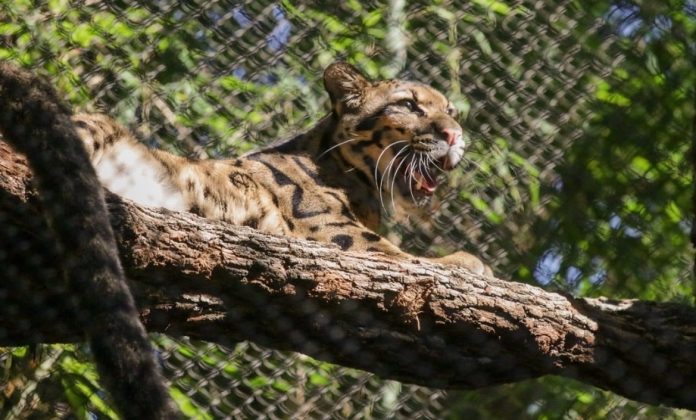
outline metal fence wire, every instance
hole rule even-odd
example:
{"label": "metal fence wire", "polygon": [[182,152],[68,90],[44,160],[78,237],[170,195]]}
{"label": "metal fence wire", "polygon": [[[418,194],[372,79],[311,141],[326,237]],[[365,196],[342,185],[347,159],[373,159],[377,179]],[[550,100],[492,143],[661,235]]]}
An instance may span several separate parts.
{"label": "metal fence wire", "polygon": [[[326,112],[328,101],[321,79],[322,70],[336,59],[348,60],[374,79],[395,77],[422,81],[446,93],[460,111],[462,124],[471,143],[466,164],[454,172],[439,199],[439,210],[432,219],[406,225],[389,224],[384,233],[404,249],[426,255],[440,255],[464,248],[494,263],[496,274],[574,293],[617,292],[633,297],[653,286],[650,296],[675,297],[660,292],[673,287],[657,281],[640,283],[645,273],[628,275],[633,259],[616,264],[624,256],[609,249],[649,231],[651,224],[633,220],[653,210],[648,206],[633,213],[611,201],[609,194],[563,205],[558,197],[583,184],[580,173],[597,171],[582,151],[594,147],[591,139],[602,133],[603,110],[630,100],[616,90],[632,81],[626,69],[656,43],[678,42],[676,13],[694,19],[694,2],[624,2],[455,0],[366,2],[330,2],[190,0],[118,1],[0,1],[0,57],[46,74],[75,109],[107,113],[129,127],[148,145],[192,157],[232,157],[310,126]],[[321,362],[300,354],[277,351],[246,342],[230,347],[156,334],[160,356],[177,403],[190,418],[576,418],[681,417],[685,413],[642,405],[570,380],[551,378],[477,391],[450,392],[380,379],[372,374]],[[109,418],[115,415],[99,385],[85,345],[42,345],[34,348],[0,348],[4,371],[0,408],[6,418]],[[689,190],[687,164],[671,154],[686,153],[689,144],[678,144],[646,157],[638,146],[618,157],[629,165],[616,165],[612,176],[649,184],[659,176]],[[659,250],[647,244],[632,258],[668,267],[682,291],[688,288],[690,260],[685,241],[678,249]],[[662,120],[663,131],[681,133],[678,120]],[[595,217],[589,228],[572,217],[587,218],[591,208]],[[633,167],[640,156],[646,162],[642,172]],[[674,226],[689,219],[687,214],[679,214]],[[643,119],[652,118],[648,106]]]}

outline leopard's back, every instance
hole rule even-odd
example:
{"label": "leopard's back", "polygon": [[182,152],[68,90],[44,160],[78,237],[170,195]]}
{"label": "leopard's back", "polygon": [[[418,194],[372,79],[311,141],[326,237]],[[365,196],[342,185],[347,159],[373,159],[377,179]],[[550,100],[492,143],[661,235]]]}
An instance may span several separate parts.
{"label": "leopard's back", "polygon": [[191,160],[158,150],[151,150],[137,140],[117,122],[102,114],[79,114],[74,117],[79,133],[87,145],[101,182],[110,191],[146,206],[166,208],[170,210],[191,212],[207,218],[221,220],[237,225],[248,226],[269,233],[315,239],[312,235],[322,227],[331,226],[336,213],[351,215],[344,192],[324,185],[314,160],[306,155],[292,155],[281,153],[265,153],[232,160]]}

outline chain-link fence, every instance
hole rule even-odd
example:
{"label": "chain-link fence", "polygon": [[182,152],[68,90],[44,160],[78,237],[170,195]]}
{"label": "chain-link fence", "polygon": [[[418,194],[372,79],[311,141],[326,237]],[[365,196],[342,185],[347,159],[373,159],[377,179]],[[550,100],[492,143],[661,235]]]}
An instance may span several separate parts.
{"label": "chain-link fence", "polygon": [[[337,58],[352,62],[374,79],[397,77],[425,82],[444,92],[461,112],[461,123],[471,141],[465,165],[453,172],[433,218],[406,226],[389,226],[388,238],[417,254],[443,255],[463,248],[493,263],[497,275],[576,293],[683,300],[689,295],[691,256],[688,246],[689,202],[688,140],[692,104],[695,2],[557,1],[416,1],[308,3],[301,2],[227,1],[54,1],[7,1],[0,3],[0,57],[44,73],[77,109],[107,113],[132,129],[146,144],[193,157],[229,158],[313,125],[326,112],[328,100],[321,81],[322,70]],[[155,340],[176,400],[188,416],[199,418],[423,418],[532,417],[613,418],[686,415],[664,409],[643,406],[571,381],[554,378],[474,392],[450,392],[381,380],[374,375],[247,343],[229,347],[159,336]],[[7,417],[113,417],[82,345],[3,349],[0,358],[5,363],[2,411]]]}

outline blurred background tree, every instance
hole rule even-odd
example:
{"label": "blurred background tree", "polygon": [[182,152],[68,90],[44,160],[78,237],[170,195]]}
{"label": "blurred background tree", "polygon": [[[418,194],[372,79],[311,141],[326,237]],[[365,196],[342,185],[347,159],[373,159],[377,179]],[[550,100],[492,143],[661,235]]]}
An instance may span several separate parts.
{"label": "blurred background tree", "polygon": [[[132,128],[147,144],[198,158],[235,156],[311,125],[328,109],[320,78],[323,68],[335,59],[350,60],[373,78],[400,77],[424,81],[447,93],[459,110],[471,144],[465,164],[452,176],[431,219],[406,226],[390,226],[390,238],[415,252],[440,255],[462,248],[484,256],[500,276],[574,294],[693,302],[693,253],[688,238],[693,215],[691,163],[696,77],[696,1],[538,1],[455,0],[321,3],[252,1],[37,1],[0,1],[0,57],[47,74],[70,102],[82,110],[106,112]],[[163,362],[173,383],[171,392],[187,415],[198,418],[238,417],[589,418],[686,418],[694,415],[680,411],[642,405],[567,379],[548,378],[470,392],[446,392],[380,380],[372,375],[245,343],[232,348],[158,336]],[[46,416],[113,417],[82,346],[42,346],[37,357],[23,348],[0,351],[6,382],[0,403],[4,417]]]}

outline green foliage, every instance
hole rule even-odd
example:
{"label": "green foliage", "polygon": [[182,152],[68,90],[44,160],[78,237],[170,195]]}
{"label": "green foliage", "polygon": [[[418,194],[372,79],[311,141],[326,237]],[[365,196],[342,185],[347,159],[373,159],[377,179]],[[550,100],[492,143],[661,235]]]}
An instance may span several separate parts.
{"label": "green foliage", "polygon": [[[686,419],[693,418],[693,414],[685,410],[678,410],[637,404],[618,398],[611,393],[587,386],[575,381],[552,377],[523,382],[518,384],[501,386],[494,392],[483,390],[451,393],[448,402],[451,409],[448,418],[452,420],[468,418],[535,419],[568,419],[601,420],[609,418],[616,419]],[[555,396],[550,398],[549,394],[551,389]]]}
{"label": "green foliage", "polygon": [[56,410],[56,404],[64,402],[68,404],[77,419],[89,419],[95,413],[99,413],[101,419],[117,419],[118,417],[104,398],[105,394],[99,387],[97,374],[93,364],[87,358],[84,351],[72,345],[44,345],[13,349],[10,353],[0,348],[0,358],[5,360],[3,376],[3,383],[8,385],[0,402],[0,418],[26,418],[31,415],[35,418],[50,418]]}
{"label": "green foliage", "polygon": [[[553,225],[556,246],[562,250],[563,259],[556,282],[565,282],[564,274],[572,267],[580,272],[574,286],[586,293],[625,297],[689,300],[693,287],[690,272],[693,261],[688,235],[693,215],[690,204],[693,189],[690,171],[690,155],[696,80],[694,68],[694,17],[687,18],[685,9],[676,5],[672,8],[665,8],[655,17],[642,8],[615,12],[624,14],[621,21],[616,22],[615,30],[625,35],[617,46],[623,59],[605,79],[593,78],[596,99],[592,104],[592,114],[583,127],[583,133],[565,153],[567,163],[561,168],[560,187],[550,209],[548,219]],[[672,21],[670,29],[662,29],[658,21]],[[632,34],[626,32],[629,26],[637,26]],[[601,273],[602,281],[591,281]]]}

